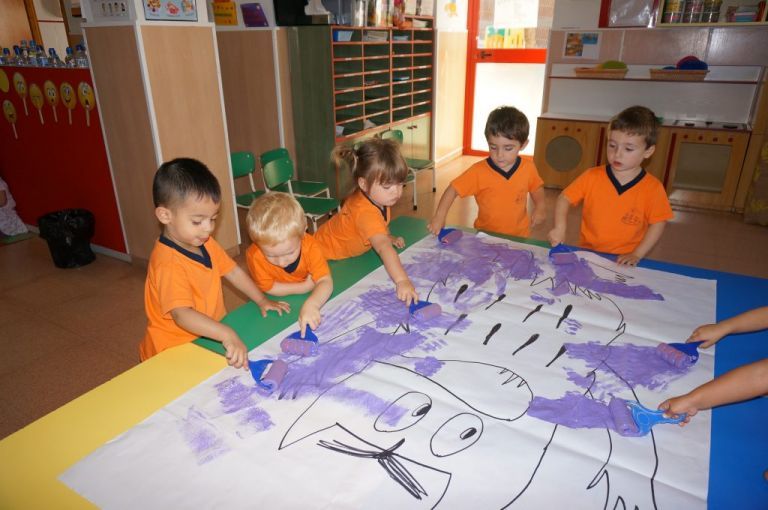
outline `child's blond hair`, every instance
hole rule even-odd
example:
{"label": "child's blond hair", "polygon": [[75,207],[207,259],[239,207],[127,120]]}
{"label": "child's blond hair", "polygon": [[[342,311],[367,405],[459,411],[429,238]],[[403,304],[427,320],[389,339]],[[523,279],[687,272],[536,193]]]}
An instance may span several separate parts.
{"label": "child's blond hair", "polygon": [[280,192],[269,192],[254,200],[251,205],[246,220],[250,238],[254,243],[272,245],[282,242],[291,237],[303,237],[307,227],[307,222],[303,209],[292,195]]}

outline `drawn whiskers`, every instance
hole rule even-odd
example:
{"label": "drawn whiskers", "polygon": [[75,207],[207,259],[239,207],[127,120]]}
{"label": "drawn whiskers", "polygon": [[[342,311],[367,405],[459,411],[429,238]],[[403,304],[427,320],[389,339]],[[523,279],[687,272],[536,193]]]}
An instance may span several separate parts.
{"label": "drawn whiskers", "polygon": [[388,449],[373,449],[369,450],[357,448],[337,440],[330,442],[322,440],[318,442],[318,445],[329,450],[355,457],[364,458],[376,459],[378,463],[394,481],[401,485],[405,490],[415,498],[421,500],[423,496],[429,495],[408,470],[396,457],[394,452],[406,441],[402,439]]}

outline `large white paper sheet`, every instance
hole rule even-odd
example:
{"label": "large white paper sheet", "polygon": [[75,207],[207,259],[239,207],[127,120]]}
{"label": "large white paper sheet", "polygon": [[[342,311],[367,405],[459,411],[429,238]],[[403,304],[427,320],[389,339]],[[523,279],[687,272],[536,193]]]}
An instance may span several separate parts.
{"label": "large white paper sheet", "polygon": [[270,395],[259,394],[249,374],[228,367],[67,470],[60,479],[86,498],[104,508],[555,508],[706,508],[711,413],[702,411],[686,428],[662,423],[644,437],[622,437],[608,421],[596,428],[568,428],[582,412],[561,407],[556,419],[535,417],[534,404],[579,401],[603,412],[612,397],[636,400],[650,408],[713,377],[714,349],[703,351],[695,367],[679,370],[654,354],[659,342],[683,342],[695,327],[715,320],[715,283],[646,269],[620,267],[593,254],[578,251],[578,262],[554,265],[545,249],[481,235],[466,235],[456,243],[444,247],[429,237],[400,255],[422,298],[442,305],[443,315],[424,321],[411,317],[394,295],[393,287],[382,267],[325,305],[318,357],[302,358],[281,353],[278,342],[296,328],[287,330],[250,353],[251,360],[281,357],[290,368],[279,389]]}

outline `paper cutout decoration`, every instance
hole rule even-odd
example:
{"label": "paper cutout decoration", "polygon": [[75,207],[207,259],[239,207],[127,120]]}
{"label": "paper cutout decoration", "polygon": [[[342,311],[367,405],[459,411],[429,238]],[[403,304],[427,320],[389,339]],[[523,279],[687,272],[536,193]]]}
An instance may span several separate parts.
{"label": "paper cutout decoration", "polygon": [[60,89],[62,101],[67,110],[68,115],[68,119],[70,126],[72,123],[72,111],[76,106],[76,100],[74,88],[68,82],[64,82],[60,85]]}
{"label": "paper cutout decoration", "polygon": [[44,82],[45,99],[51,107],[53,112],[54,121],[57,123],[58,122],[56,105],[57,107],[59,100],[59,94],[57,88],[53,82],[49,80]]}
{"label": "paper cutout decoration", "polygon": [[27,87],[25,78],[19,73],[17,71],[13,76],[14,87],[17,93],[22,100],[24,108],[25,114],[28,117],[28,109],[26,101],[27,91]]}
{"label": "paper cutout decoration", "polygon": [[17,118],[16,110],[12,102],[7,99],[3,101],[3,112],[5,117],[7,121],[11,124],[15,139],[18,139],[17,131],[16,130],[15,125]]}
{"label": "paper cutout decoration", "polygon": [[9,90],[9,80],[7,75],[1,68],[0,71],[0,91],[6,94]]}
{"label": "paper cutout decoration", "polygon": [[89,128],[90,124],[90,112],[95,106],[95,99],[94,95],[93,90],[89,84],[85,82],[80,82],[78,86],[78,96],[81,104],[85,110],[86,114],[86,124]]}
{"label": "paper cutout decoration", "polygon": [[44,124],[44,119],[42,113],[42,109],[45,103],[45,101],[42,90],[37,84],[34,83],[30,85],[29,93],[31,101],[33,105],[38,111],[40,121],[42,126]]}

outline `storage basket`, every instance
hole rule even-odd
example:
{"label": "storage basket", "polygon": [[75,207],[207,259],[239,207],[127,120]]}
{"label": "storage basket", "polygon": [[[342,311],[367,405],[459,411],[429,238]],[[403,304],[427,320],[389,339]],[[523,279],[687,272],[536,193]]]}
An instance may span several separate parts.
{"label": "storage basket", "polygon": [[595,67],[578,67],[573,70],[578,78],[592,78],[615,79],[623,79],[629,69],[606,69]]}
{"label": "storage basket", "polygon": [[709,70],[695,70],[673,69],[649,69],[651,79],[658,80],[685,81],[700,81],[704,80]]}

